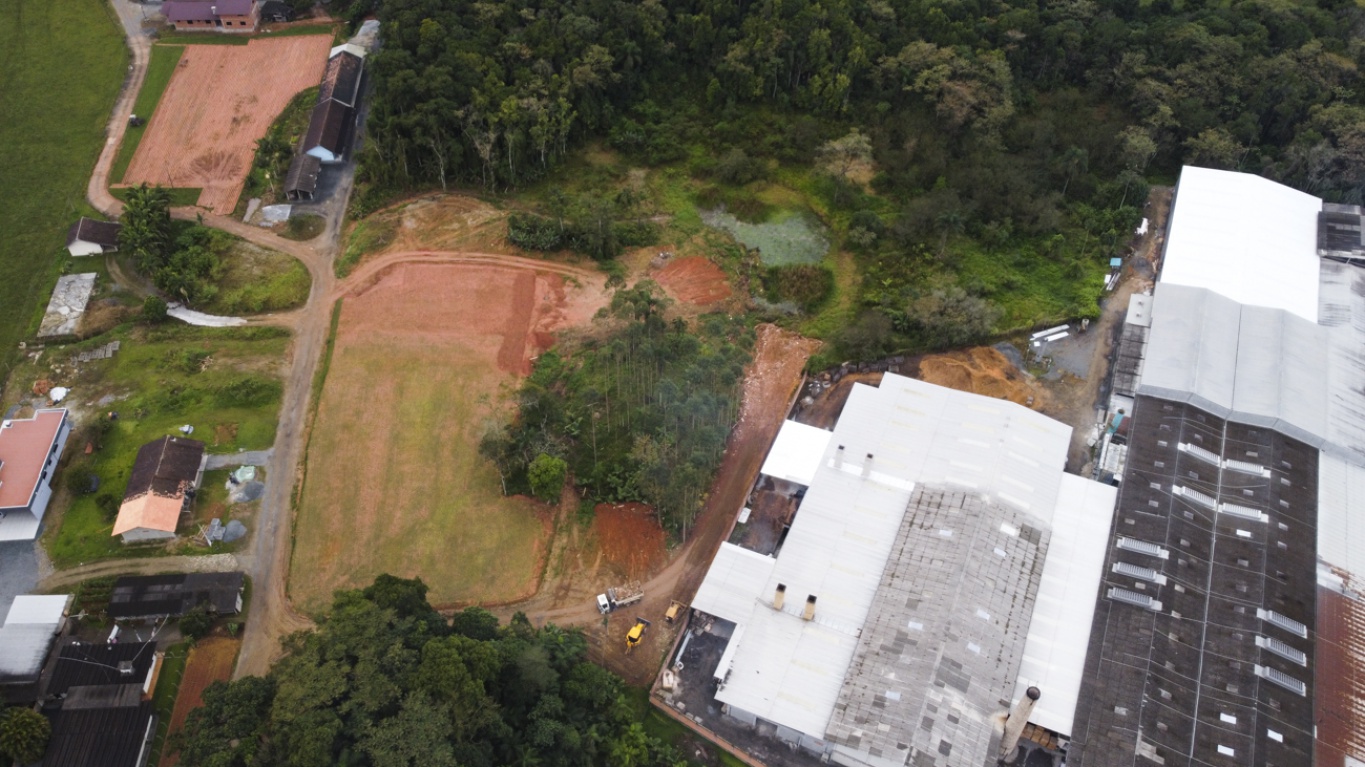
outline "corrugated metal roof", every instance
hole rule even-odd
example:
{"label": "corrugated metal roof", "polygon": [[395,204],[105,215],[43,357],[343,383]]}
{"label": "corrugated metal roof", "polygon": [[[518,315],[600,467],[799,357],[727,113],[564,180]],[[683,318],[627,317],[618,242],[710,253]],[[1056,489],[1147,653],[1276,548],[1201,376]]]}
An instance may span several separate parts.
{"label": "corrugated metal roof", "polygon": [[705,579],[691,603],[691,607],[713,616],[739,624],[747,620],[767,584],[776,560],[772,558],[724,541],[712,562]]}
{"label": "corrugated metal roof", "polygon": [[784,422],[761,469],[762,474],[803,485],[810,485],[832,437],[832,432],[812,426],[788,420]]}
{"label": "corrugated metal roof", "polygon": [[60,625],[64,618],[67,607],[73,599],[72,595],[19,595],[14,598],[3,625],[36,624],[49,625],[55,627]]}
{"label": "corrugated metal roof", "polygon": [[1318,318],[1317,239],[1317,215],[1321,209],[1321,199],[1254,175],[1187,166],[1182,169],[1172,213],[1160,278],[1162,284],[1209,288],[1243,304],[1283,309],[1314,323]]}
{"label": "corrugated metal roof", "polygon": [[1082,683],[1088,640],[1095,609],[1095,598],[1101,582],[1118,488],[1067,474],[1063,475],[1053,520],[1052,532],[1012,701],[1020,699],[1029,686],[1037,686],[1043,693],[1028,721],[1061,734],[1071,734]]}
{"label": "corrugated metal roof", "polygon": [[[988,502],[1002,504],[1044,524],[1051,522],[1070,438],[1071,428],[1021,406],[887,374],[878,388],[855,385],[766,583],[749,597],[754,605],[747,618],[734,620],[745,627],[728,684],[717,693],[716,699],[775,723],[815,736],[824,733],[870,610],[913,490],[919,482],[980,494]],[[777,583],[787,584],[785,609],[778,613],[770,604]],[[814,621],[805,621],[800,617],[809,594],[818,597]],[[732,575],[717,570],[712,588],[721,588]]]}
{"label": "corrugated metal roof", "polygon": [[1152,322],[1138,393],[1193,405],[1213,415],[1237,422],[1266,426],[1311,445],[1320,446],[1335,432],[1328,428],[1328,358],[1332,339],[1328,329],[1284,311],[1242,305],[1211,290],[1162,283],[1156,287]]}

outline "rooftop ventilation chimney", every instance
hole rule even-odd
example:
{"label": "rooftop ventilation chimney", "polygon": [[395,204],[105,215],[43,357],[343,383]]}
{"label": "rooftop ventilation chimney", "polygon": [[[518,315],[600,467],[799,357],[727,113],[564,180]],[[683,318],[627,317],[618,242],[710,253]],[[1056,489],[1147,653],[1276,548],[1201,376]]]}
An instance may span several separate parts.
{"label": "rooftop ventilation chimney", "polygon": [[134,672],[134,666],[132,662],[126,660],[118,662],[118,671],[121,676],[132,676]]}
{"label": "rooftop ventilation chimney", "polygon": [[835,468],[842,468],[845,446],[841,444],[837,448],[835,459]]}
{"label": "rooftop ventilation chimney", "polygon": [[809,621],[813,620],[815,611],[816,599],[817,599],[815,595],[808,595],[805,606],[803,615],[803,619]]}
{"label": "rooftop ventilation chimney", "polygon": [[872,453],[867,453],[862,473],[863,478],[870,476],[872,463],[874,457]]}
{"label": "rooftop ventilation chimney", "polygon": [[781,611],[784,605],[786,588],[785,584],[779,583],[776,587],[773,602],[774,609]]}
{"label": "rooftop ventilation chimney", "polygon": [[999,755],[999,765],[1014,765],[1017,759],[1019,739],[1036,702],[1041,696],[1040,690],[1036,687],[1029,687],[1024,696],[1016,704],[1006,720],[1004,734],[1002,738]]}

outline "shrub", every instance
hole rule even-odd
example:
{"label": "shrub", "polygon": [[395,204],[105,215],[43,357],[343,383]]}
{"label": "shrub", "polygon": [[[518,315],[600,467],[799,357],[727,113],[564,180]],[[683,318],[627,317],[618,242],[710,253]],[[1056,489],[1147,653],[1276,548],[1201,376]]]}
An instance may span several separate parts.
{"label": "shrub", "polygon": [[508,231],[508,239],[515,245],[529,250],[552,251],[563,247],[564,231],[557,221],[549,218],[527,213],[516,213],[509,216]]}
{"label": "shrub", "polygon": [[9,759],[22,764],[34,763],[42,758],[51,735],[51,725],[47,718],[30,708],[16,706],[6,709],[0,716],[0,753]]}
{"label": "shrub", "polygon": [[186,637],[195,641],[205,636],[212,630],[214,619],[203,607],[196,607],[181,618],[179,622],[181,633]]}
{"label": "shrub", "polygon": [[168,307],[165,301],[157,296],[153,295],[148,297],[143,301],[142,314],[143,318],[146,322],[155,324],[164,322],[168,316]]}
{"label": "shrub", "polygon": [[276,400],[281,396],[282,386],[278,381],[273,381],[253,376],[246,376],[216,388],[214,393],[217,404],[223,407],[254,407],[264,405]]}
{"label": "shrub", "polygon": [[834,274],[822,265],[806,264],[771,266],[766,273],[764,282],[768,300],[779,303],[784,302],[794,303],[807,312],[811,312],[821,305],[833,291],[834,283]]}
{"label": "shrub", "polygon": [[542,500],[552,503],[558,500],[567,476],[567,463],[562,459],[541,453],[528,466],[528,477],[533,495]]}
{"label": "shrub", "polygon": [[87,463],[72,463],[66,468],[64,478],[67,489],[74,495],[82,495],[90,493],[97,487],[99,479],[93,472]]}
{"label": "shrub", "polygon": [[108,522],[112,522],[117,516],[121,503],[118,497],[109,493],[103,493],[95,498],[96,505],[100,512],[103,519]]}

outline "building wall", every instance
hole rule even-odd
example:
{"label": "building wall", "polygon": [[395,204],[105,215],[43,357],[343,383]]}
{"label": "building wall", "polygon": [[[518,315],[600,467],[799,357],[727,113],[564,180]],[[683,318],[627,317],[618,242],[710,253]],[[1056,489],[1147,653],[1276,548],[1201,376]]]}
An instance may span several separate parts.
{"label": "building wall", "polygon": [[123,543],[132,543],[148,541],[165,540],[174,538],[175,534],[164,531],[147,529],[148,528],[136,528],[122,534]]}
{"label": "building wall", "polygon": [[33,500],[30,505],[30,512],[36,519],[41,520],[44,515],[52,494],[51,483],[71,430],[71,422],[69,416],[64,419],[53,447],[50,452],[44,470],[46,476],[41,479]]}
{"label": "building wall", "polygon": [[102,246],[95,244],[78,240],[67,247],[70,254],[75,257],[99,255],[104,252]]}

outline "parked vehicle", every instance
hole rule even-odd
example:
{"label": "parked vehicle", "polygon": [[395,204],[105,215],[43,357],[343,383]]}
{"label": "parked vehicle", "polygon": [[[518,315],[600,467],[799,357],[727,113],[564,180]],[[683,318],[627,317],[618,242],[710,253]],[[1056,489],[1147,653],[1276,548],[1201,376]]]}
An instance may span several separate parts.
{"label": "parked vehicle", "polygon": [[608,588],[605,593],[597,595],[597,604],[600,613],[607,614],[617,609],[640,601],[644,595],[643,590],[632,587],[619,587],[615,588]]}

